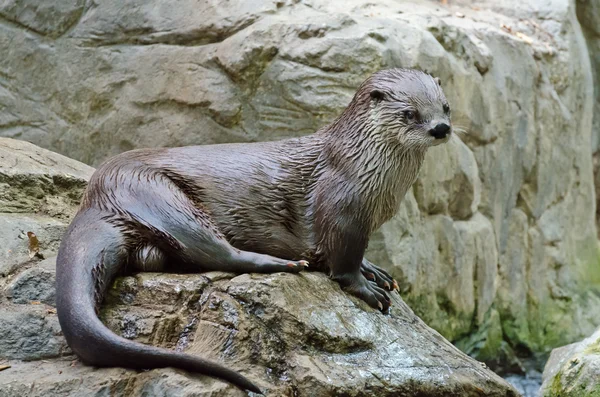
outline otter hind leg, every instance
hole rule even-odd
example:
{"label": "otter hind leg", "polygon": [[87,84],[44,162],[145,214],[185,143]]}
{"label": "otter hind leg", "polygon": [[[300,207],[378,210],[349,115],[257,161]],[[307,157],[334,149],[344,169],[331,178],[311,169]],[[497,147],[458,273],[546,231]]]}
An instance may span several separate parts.
{"label": "otter hind leg", "polygon": [[306,260],[292,261],[268,255],[255,253],[247,251],[239,251],[232,247],[235,252],[231,257],[227,266],[230,270],[228,271],[241,272],[255,272],[262,273],[289,272],[296,273],[308,268],[309,264]]}
{"label": "otter hind leg", "polygon": [[128,206],[127,211],[148,230],[152,230],[154,240],[152,246],[144,246],[134,253],[137,264],[147,270],[164,267],[165,258],[171,258],[202,271],[217,270],[239,273],[257,272],[261,273],[284,272],[300,272],[309,265],[306,261],[289,260],[268,255],[235,249],[225,238],[210,215],[202,206],[201,197],[190,197],[185,192],[192,189],[182,189],[168,178],[160,174],[153,174],[144,179],[153,183],[137,184],[132,192],[135,206]]}

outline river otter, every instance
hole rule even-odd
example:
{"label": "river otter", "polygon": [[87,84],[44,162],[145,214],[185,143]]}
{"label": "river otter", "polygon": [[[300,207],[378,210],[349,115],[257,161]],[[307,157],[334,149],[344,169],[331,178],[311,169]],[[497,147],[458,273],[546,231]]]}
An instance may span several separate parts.
{"label": "river otter", "polygon": [[450,109],[438,81],[424,72],[402,69],[378,71],[363,83],[346,109],[334,122],[311,135],[274,142],[210,145],[189,147],[135,150],[121,154],[105,162],[92,176],[78,212],[63,239],[57,258],[57,309],[61,327],[69,345],[82,361],[91,365],[136,368],[175,367],[224,379],[243,389],[260,392],[257,386],[236,372],[198,357],[142,344],[119,337],[104,326],[96,313],[109,283],[125,265],[140,270],[167,270],[166,266],[177,263],[202,271],[219,270],[234,272],[299,272],[307,266],[328,272],[347,291],[386,313],[390,304],[385,290],[392,290],[396,281],[363,257],[370,235],[395,213],[403,196],[415,180],[428,147],[448,141],[451,134]]}

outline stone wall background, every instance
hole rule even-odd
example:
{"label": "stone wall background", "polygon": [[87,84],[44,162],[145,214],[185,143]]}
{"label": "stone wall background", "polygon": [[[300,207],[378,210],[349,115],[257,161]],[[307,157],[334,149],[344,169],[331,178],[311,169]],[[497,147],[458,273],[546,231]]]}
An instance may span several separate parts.
{"label": "stone wall background", "polygon": [[452,107],[454,124],[467,132],[447,146],[432,149],[419,179],[406,198],[398,215],[381,229],[371,243],[369,258],[393,272],[401,283],[403,297],[420,317],[464,350],[486,361],[502,355],[540,353],[590,334],[600,321],[600,278],[592,155],[599,145],[598,118],[594,121],[594,72],[589,55],[598,65],[598,48],[591,45],[598,25],[584,19],[598,9],[598,1],[573,0],[533,1],[464,1],[446,6],[434,1],[350,0],[212,1],[106,0],[62,0],[46,4],[31,0],[8,0],[0,8],[0,136],[26,140],[96,167],[105,158],[132,148],[278,139],[310,133],[333,119],[343,109],[362,80],[376,70],[388,67],[417,67],[439,76]]}

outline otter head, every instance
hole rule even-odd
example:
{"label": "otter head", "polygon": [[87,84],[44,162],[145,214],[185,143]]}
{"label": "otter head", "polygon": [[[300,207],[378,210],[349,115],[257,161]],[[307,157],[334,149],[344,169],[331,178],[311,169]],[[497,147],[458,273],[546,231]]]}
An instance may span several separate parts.
{"label": "otter head", "polygon": [[371,130],[390,143],[404,146],[419,147],[425,148],[447,142],[452,134],[452,128],[449,104],[442,90],[440,80],[420,71],[404,69],[390,69],[377,72],[364,82],[360,90],[362,99],[368,104],[369,120],[379,127]]}

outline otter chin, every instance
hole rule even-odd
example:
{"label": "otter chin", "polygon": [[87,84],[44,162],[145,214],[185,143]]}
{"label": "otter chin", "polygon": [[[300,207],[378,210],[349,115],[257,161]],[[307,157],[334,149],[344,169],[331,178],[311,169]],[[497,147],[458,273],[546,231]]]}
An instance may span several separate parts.
{"label": "otter chin", "polygon": [[209,375],[228,381],[242,389],[261,392],[253,382],[225,366],[194,356],[138,343],[115,335],[99,321],[96,313],[112,280],[126,268],[149,271],[201,271],[218,270],[237,273],[252,272],[299,272],[307,268],[327,272],[346,291],[386,314],[390,307],[389,295],[398,286],[389,274],[363,257],[370,235],[395,214],[406,192],[415,181],[428,148],[448,141],[452,134],[450,108],[438,80],[423,72],[405,69],[390,69],[376,72],[360,86],[347,108],[330,124],[307,136],[272,142],[229,144],[133,150],[109,159],[96,170],[88,185],[79,210],[62,240],[57,259],[57,311],[62,330],[71,349],[87,364],[143,369],[173,367]]}

